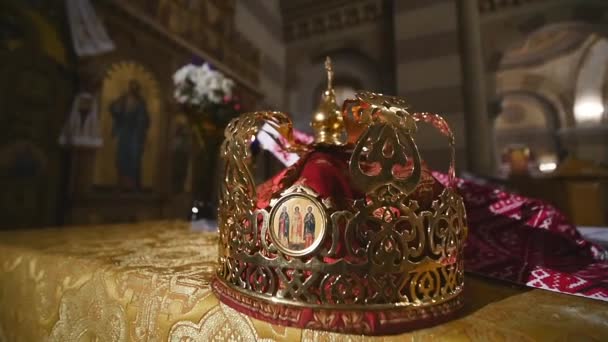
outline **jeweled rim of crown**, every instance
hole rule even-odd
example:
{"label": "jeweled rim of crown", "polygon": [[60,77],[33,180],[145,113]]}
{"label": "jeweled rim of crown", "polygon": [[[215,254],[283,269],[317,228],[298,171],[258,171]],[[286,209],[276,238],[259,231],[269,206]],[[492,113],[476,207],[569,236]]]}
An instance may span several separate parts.
{"label": "jeweled rim of crown", "polygon": [[[352,184],[365,195],[338,209],[333,198],[323,198],[306,186],[296,183],[272,200],[267,208],[256,208],[256,189],[246,161],[249,152],[247,142],[262,122],[269,123],[285,136],[289,150],[306,150],[301,146],[296,146],[291,136],[292,125],[287,115],[277,112],[258,112],[245,114],[231,122],[227,127],[221,153],[225,161],[225,176],[222,182],[219,217],[219,270],[211,287],[224,303],[251,316],[274,323],[298,327],[372,335],[395,333],[440,322],[452,316],[461,305],[464,278],[463,251],[467,230],[464,203],[453,187],[454,169],[454,138],[445,121],[437,115],[426,113],[408,113],[403,99],[367,92],[359,92],[355,100],[347,101],[343,108],[344,120],[353,120],[364,128],[350,154],[349,169]],[[430,123],[447,136],[452,150],[448,184],[430,207],[422,208],[413,194],[421,182],[421,159],[414,138],[418,122]],[[295,238],[285,232],[291,214],[304,224],[303,236]],[[407,172],[396,172],[396,166],[406,166]],[[370,172],[370,164],[377,166]]]}

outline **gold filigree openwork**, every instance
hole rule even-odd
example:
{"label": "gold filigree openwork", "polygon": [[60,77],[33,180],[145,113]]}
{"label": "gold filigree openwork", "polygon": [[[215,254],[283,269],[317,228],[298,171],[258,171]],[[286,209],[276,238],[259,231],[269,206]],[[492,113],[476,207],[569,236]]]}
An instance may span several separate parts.
{"label": "gold filigree openwork", "polygon": [[[450,167],[450,182],[430,206],[422,207],[413,195],[421,182],[422,161],[414,138],[417,122],[431,123],[447,136],[453,151],[453,135],[444,120],[433,114],[407,112],[404,99],[361,91],[357,96],[361,109],[358,122],[366,127],[355,144],[350,160],[351,183],[365,193],[364,198],[356,199],[348,208],[335,208],[327,198],[321,198],[309,189],[297,184],[271,201],[269,208],[255,209],[256,192],[247,164],[249,139],[263,121],[267,120],[284,134],[290,150],[304,150],[291,139],[291,123],[285,114],[274,112],[262,112],[246,114],[236,119],[228,126],[222,154],[226,161],[226,174],[223,180],[220,207],[220,269],[217,277],[230,288],[255,300],[298,307],[344,310],[378,310],[399,308],[413,310],[446,302],[457,297],[462,290],[464,274],[462,253],[467,230],[463,200],[453,188],[453,152]],[[281,212],[291,210],[295,206],[281,207],[294,197],[309,202],[298,202],[301,207],[315,207],[323,215],[316,223],[322,230],[302,249],[291,247],[285,232],[277,230],[276,222]]]}

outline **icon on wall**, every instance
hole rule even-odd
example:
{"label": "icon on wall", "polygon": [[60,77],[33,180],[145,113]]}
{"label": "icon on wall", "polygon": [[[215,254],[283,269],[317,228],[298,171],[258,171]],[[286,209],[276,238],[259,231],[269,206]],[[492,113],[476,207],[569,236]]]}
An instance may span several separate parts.
{"label": "icon on wall", "polygon": [[120,187],[132,190],[141,189],[141,164],[145,146],[148,129],[149,129],[150,119],[147,108],[146,99],[142,96],[140,83],[134,79],[128,80],[128,87],[125,92],[111,102],[109,108],[112,118],[112,136],[116,142],[116,165]]}
{"label": "icon on wall", "polygon": [[98,186],[118,187],[127,191],[135,191],[153,189],[157,187],[157,177],[160,146],[161,118],[161,99],[158,83],[154,75],[143,66],[134,62],[119,62],[110,67],[103,81],[101,96],[100,116],[102,137],[104,144],[97,153],[94,176],[94,184]]}

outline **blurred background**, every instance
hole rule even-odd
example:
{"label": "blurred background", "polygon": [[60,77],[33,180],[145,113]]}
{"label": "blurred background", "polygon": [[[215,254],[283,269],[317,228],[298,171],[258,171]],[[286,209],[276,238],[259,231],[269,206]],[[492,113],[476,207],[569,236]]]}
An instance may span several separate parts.
{"label": "blurred background", "polygon": [[[277,0],[0,0],[0,229],[125,222],[188,217],[191,213],[213,216],[218,173],[217,150],[226,120],[209,121],[199,133],[195,132],[188,110],[174,99],[174,73],[185,65],[206,63],[234,81],[235,112],[269,108],[290,113],[299,131],[311,132],[309,123],[325,85],[324,56],[332,57],[338,102],[352,96],[358,88],[406,97],[412,110],[442,113],[456,134],[458,174],[485,179],[527,196],[546,199],[568,214],[577,225],[608,226],[608,81],[608,2],[604,0]],[[438,133],[422,129],[416,138],[423,157],[433,169],[447,169],[447,142]],[[272,156],[252,145],[257,180],[264,180],[282,167]]]}

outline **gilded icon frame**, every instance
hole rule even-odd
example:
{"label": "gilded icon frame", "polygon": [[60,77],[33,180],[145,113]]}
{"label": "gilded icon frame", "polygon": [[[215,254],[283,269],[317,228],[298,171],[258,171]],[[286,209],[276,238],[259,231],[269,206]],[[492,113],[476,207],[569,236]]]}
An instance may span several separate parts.
{"label": "gilded icon frame", "polygon": [[[273,201],[269,217],[268,226],[270,233],[271,240],[278,250],[286,255],[297,257],[305,256],[315,251],[322,244],[325,239],[328,223],[327,209],[312,190],[303,186],[297,185],[288,189],[282,193],[282,197]],[[299,199],[316,208],[321,217],[319,221],[321,223],[320,227],[314,227],[320,233],[315,236],[313,243],[311,245],[300,250],[296,250],[284,245],[279,238],[275,225],[275,219],[279,219],[280,211],[285,203]]]}

